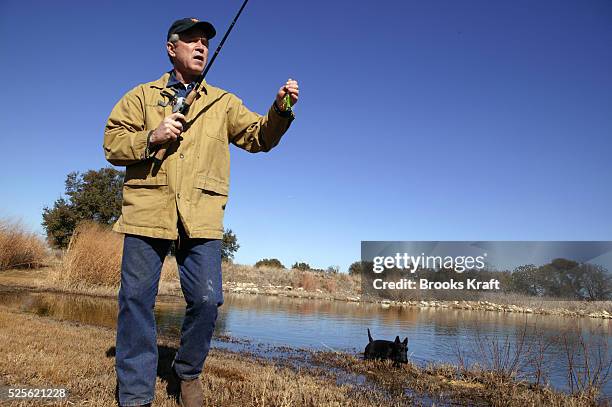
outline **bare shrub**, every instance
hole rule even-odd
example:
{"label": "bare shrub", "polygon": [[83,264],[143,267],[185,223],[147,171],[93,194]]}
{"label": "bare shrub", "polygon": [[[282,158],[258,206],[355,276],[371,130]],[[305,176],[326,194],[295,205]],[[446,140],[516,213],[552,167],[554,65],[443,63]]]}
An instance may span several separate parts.
{"label": "bare shrub", "polygon": [[123,239],[123,235],[113,232],[109,227],[86,221],[80,224],[76,228],[64,257],[61,265],[56,272],[52,274],[52,280],[67,287],[98,286],[96,285],[118,287],[120,282],[120,273]]}
{"label": "bare shrub", "polygon": [[326,279],[323,284],[323,288],[328,292],[332,293],[336,291],[337,285],[337,283],[335,279]]}
{"label": "bare shrub", "polygon": [[15,268],[30,268],[39,267],[45,264],[49,254],[48,248],[42,238],[31,232],[27,231],[25,227],[19,222],[6,219],[0,219],[0,270]]}
{"label": "bare shrub", "polygon": [[319,287],[318,286],[316,279],[313,275],[313,274],[314,273],[305,271],[299,274],[298,285],[303,288],[307,291],[312,291]]}
{"label": "bare shrub", "polygon": [[596,405],[601,397],[601,392],[612,378],[612,356],[609,352],[607,338],[589,335],[587,339],[581,330],[568,330],[553,338],[548,337],[539,331],[528,332],[526,323],[512,338],[506,336],[502,338],[490,337],[483,337],[477,329],[476,334],[476,342],[475,363],[468,365],[465,351],[456,346],[459,369],[465,374],[477,371],[506,380],[527,379],[536,386],[547,387],[549,369],[552,365],[548,355],[550,346],[560,346],[567,363],[565,371],[570,395],[576,399],[585,401],[590,405]]}
{"label": "bare shrub", "polygon": [[612,355],[609,351],[608,340],[591,336],[587,339],[580,330],[565,332],[560,339],[567,363],[567,381],[571,392],[575,394],[581,394],[594,400],[611,379],[612,359]]}
{"label": "bare shrub", "polygon": [[[525,373],[526,369],[529,365],[532,357],[532,347],[533,343],[527,339],[527,325],[525,324],[514,336],[508,335],[501,338],[494,336],[483,336],[479,329],[476,330],[475,349],[476,365],[485,370],[494,373],[498,376],[507,379],[513,379],[520,375]],[[466,357],[463,350],[457,346],[456,350],[460,368],[465,371],[470,369],[466,362]]]}

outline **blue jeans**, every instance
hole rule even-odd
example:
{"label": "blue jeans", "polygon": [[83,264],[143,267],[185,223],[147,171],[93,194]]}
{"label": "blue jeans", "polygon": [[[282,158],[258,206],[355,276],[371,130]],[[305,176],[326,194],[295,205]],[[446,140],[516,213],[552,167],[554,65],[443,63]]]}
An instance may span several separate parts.
{"label": "blue jeans", "polygon": [[[131,235],[125,235],[121,271],[121,284],[119,292],[119,306],[116,343],[116,368],[119,404],[123,406],[134,406],[153,402],[158,360],[156,327],[154,309],[162,265],[171,244],[170,240]],[[182,236],[176,252],[181,288],[187,305],[181,331],[180,345],[171,367],[179,377],[186,380],[199,377],[208,353],[217,315],[217,309],[223,302],[221,271],[221,241],[208,239],[188,239]]]}

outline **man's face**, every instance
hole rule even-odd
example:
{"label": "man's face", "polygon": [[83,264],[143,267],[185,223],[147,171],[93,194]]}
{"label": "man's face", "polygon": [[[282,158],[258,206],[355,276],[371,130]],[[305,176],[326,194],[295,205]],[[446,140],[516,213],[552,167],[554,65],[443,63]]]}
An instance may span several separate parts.
{"label": "man's face", "polygon": [[178,34],[180,39],[174,43],[168,42],[167,45],[168,54],[174,59],[174,67],[182,73],[189,75],[198,75],[202,73],[206,64],[208,55],[208,39],[206,38],[203,30],[194,28]]}

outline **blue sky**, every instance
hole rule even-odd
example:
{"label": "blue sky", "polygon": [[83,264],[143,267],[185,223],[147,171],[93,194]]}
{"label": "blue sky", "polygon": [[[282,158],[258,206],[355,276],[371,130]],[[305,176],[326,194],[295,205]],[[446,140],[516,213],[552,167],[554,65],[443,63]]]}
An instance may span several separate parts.
{"label": "blue sky", "polygon": [[[612,3],[608,0],[570,1],[379,1],[375,2],[251,0],[207,78],[210,83],[236,93],[252,111],[266,112],[279,86],[289,77],[300,80],[301,96],[293,126],[275,151],[253,155],[233,147],[230,195],[225,224],[236,232],[241,246],[235,261],[250,264],[262,258],[276,257],[288,266],[299,260],[321,268],[337,264],[344,270],[360,256],[360,240],[612,240],[612,219],[610,215],[612,159]],[[101,146],[104,123],[117,100],[136,84],[154,80],[170,67],[164,49],[165,34],[173,19],[190,16],[212,21],[220,34],[210,44],[214,50],[242,1],[184,1],[174,5],[157,1],[57,2],[3,1],[0,6],[1,76],[5,79],[0,100],[4,170],[0,174],[0,215],[19,219],[41,233],[41,210],[62,195],[66,174],[106,166]]]}

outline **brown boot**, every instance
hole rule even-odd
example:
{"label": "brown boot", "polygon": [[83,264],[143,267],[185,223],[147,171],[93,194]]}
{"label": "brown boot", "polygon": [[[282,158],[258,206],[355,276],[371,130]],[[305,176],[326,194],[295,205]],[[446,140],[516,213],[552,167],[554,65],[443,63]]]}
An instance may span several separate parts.
{"label": "brown boot", "polygon": [[191,380],[180,380],[180,384],[179,403],[181,407],[203,407],[204,402],[203,395],[203,390],[201,380],[198,376],[198,378]]}

